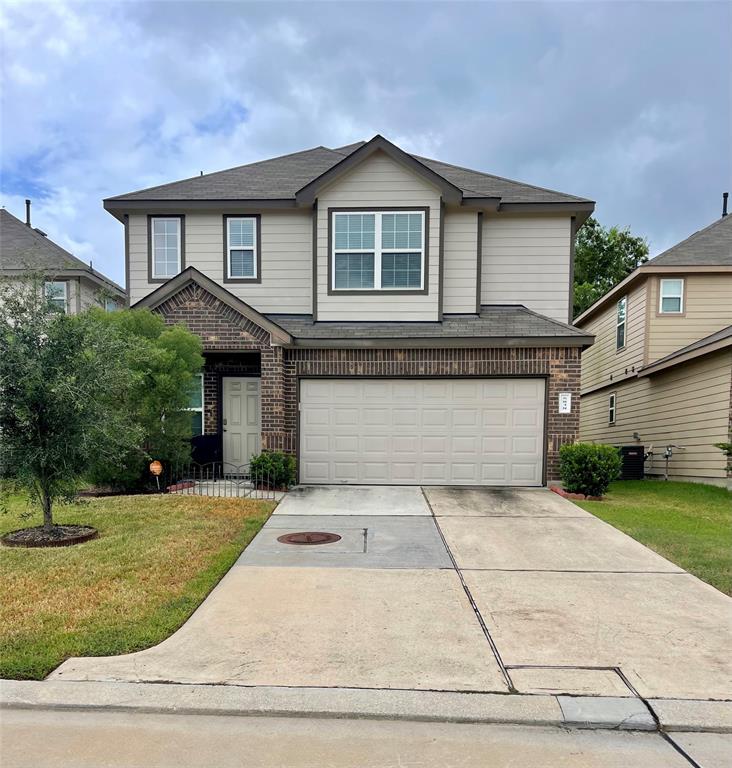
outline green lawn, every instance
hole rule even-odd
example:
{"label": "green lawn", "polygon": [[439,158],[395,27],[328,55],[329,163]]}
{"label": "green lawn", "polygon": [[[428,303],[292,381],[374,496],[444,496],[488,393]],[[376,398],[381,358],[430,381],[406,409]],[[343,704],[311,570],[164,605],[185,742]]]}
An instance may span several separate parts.
{"label": "green lawn", "polygon": [[[94,525],[100,532],[100,538],[70,548],[30,549],[0,547],[0,581],[4,593],[0,606],[0,678],[41,679],[69,656],[111,655],[136,651],[158,643],[175,631],[203,600],[266,521],[275,503],[189,496],[132,496],[90,500],[57,507],[56,522]],[[39,517],[23,519],[28,505],[21,497],[12,497],[6,514],[0,514],[0,532],[41,523]]]}
{"label": "green lawn", "polygon": [[647,480],[643,481],[620,481],[613,484],[602,502],[574,502],[583,508],[623,531],[660,554],[728,595],[732,595],[732,493],[722,488],[702,484]]}

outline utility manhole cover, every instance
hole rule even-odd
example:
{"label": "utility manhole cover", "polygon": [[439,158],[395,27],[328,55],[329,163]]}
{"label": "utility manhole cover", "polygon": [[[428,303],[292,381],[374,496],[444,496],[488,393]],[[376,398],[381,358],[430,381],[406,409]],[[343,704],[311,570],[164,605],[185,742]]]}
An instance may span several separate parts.
{"label": "utility manhole cover", "polygon": [[319,532],[298,532],[283,535],[277,538],[277,541],[287,544],[302,545],[316,545],[332,543],[339,541],[341,536],[333,533]]}

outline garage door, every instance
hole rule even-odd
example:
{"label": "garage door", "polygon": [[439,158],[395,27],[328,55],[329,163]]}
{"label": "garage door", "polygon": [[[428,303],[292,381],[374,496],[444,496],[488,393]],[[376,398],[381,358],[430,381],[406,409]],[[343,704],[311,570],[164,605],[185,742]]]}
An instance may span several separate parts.
{"label": "garage door", "polygon": [[544,383],[542,379],[302,379],[300,385],[300,481],[304,483],[541,485],[543,459]]}

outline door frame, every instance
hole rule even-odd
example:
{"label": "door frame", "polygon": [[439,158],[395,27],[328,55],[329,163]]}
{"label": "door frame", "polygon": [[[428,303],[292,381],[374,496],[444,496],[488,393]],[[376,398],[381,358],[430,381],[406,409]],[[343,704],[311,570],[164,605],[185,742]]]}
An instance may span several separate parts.
{"label": "door frame", "polygon": [[301,484],[300,467],[300,452],[302,438],[301,425],[301,380],[308,379],[394,380],[399,379],[449,379],[453,380],[468,379],[544,379],[544,413],[542,421],[542,454],[541,487],[547,487],[548,467],[548,445],[547,441],[549,412],[549,374],[529,374],[525,375],[507,374],[464,374],[448,376],[440,375],[422,375],[418,374],[406,375],[365,375],[361,376],[349,374],[297,374],[296,379],[296,460],[297,482]]}
{"label": "door frame", "polygon": [[224,402],[223,389],[223,382],[224,378],[246,379],[257,379],[260,383],[260,443],[262,439],[261,425],[262,405],[261,398],[262,392],[261,375],[243,375],[235,373],[224,373],[218,375],[217,396],[219,405],[217,417],[217,429],[218,439],[220,450],[221,464],[222,468],[226,463],[224,454],[223,435]]}

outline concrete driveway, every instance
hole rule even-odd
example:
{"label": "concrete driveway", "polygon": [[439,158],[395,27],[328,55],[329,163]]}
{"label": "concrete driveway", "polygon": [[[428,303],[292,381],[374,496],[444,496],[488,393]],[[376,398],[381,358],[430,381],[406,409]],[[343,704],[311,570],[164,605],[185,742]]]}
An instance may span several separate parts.
{"label": "concrete driveway", "polygon": [[[732,699],[732,600],[583,510],[547,490],[435,488],[307,487],[290,493],[236,564],[186,624],[170,638],[154,648],[122,657],[69,659],[52,674],[55,679],[143,681],[256,685],[584,694],[628,697]],[[325,531],[341,536],[338,542],[314,546],[284,544],[277,537],[300,531]]]}

